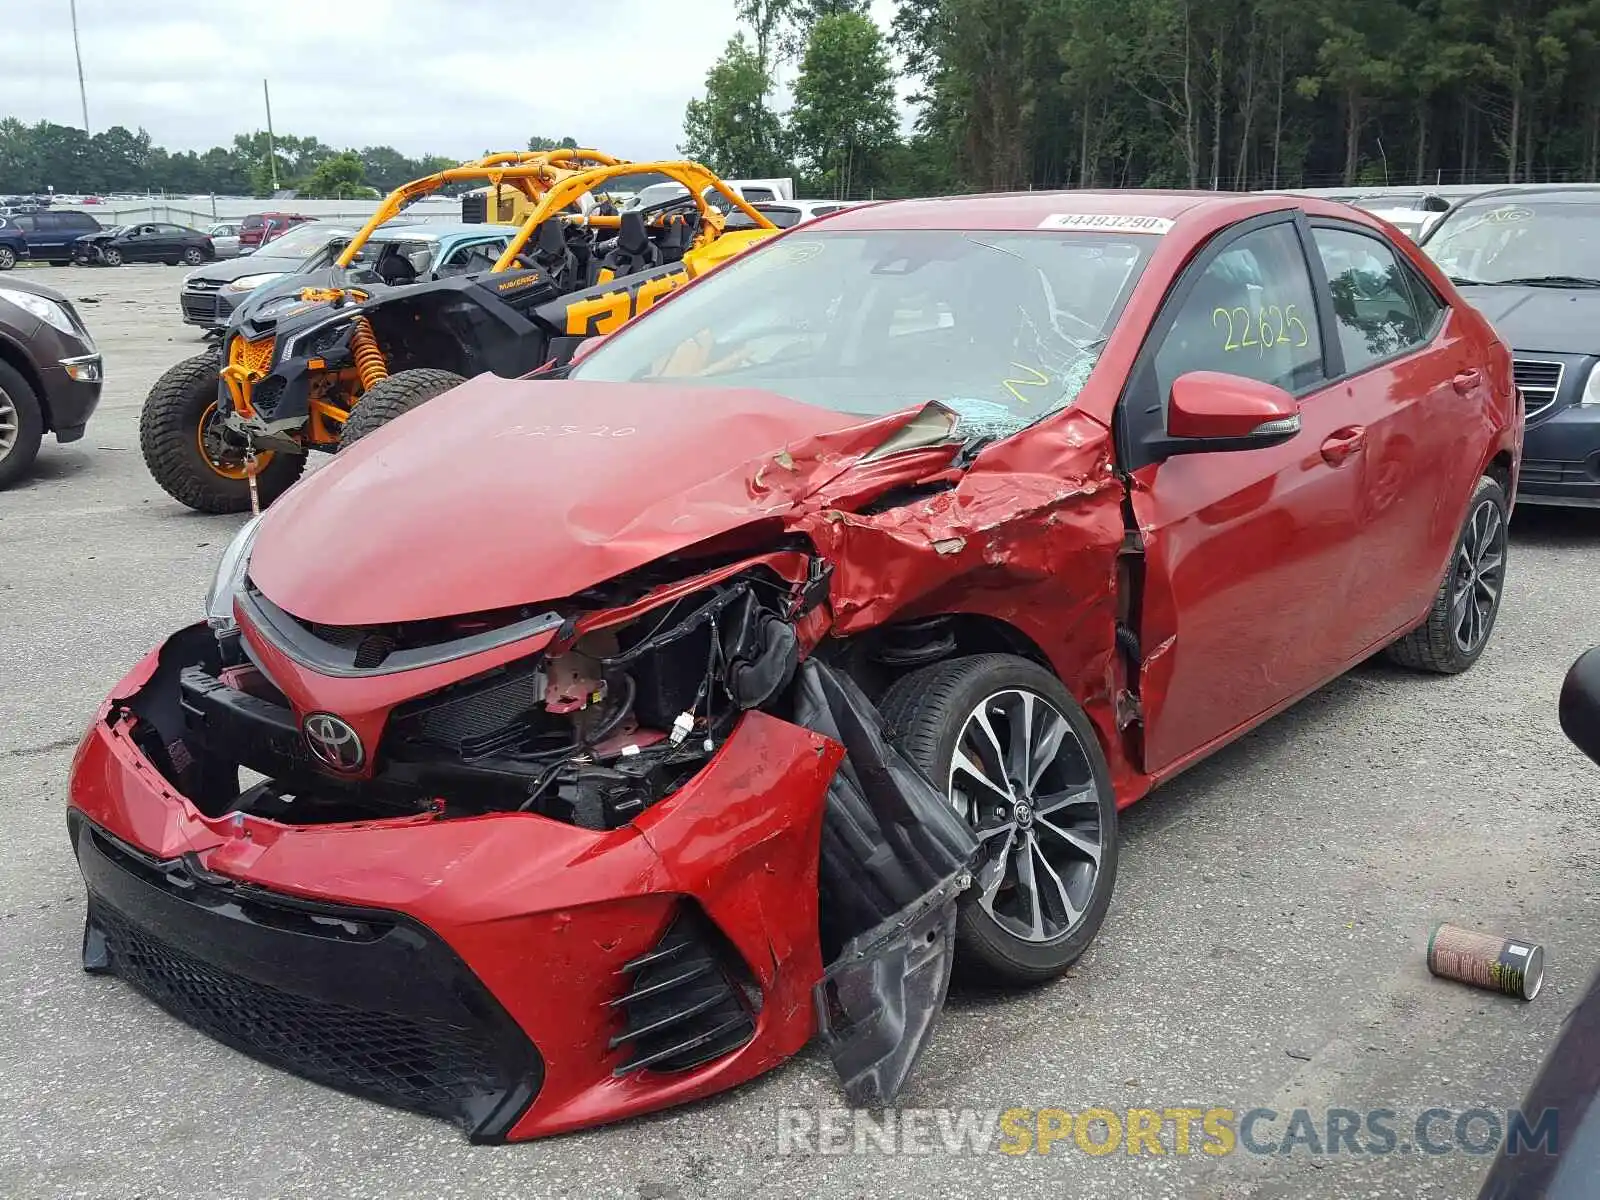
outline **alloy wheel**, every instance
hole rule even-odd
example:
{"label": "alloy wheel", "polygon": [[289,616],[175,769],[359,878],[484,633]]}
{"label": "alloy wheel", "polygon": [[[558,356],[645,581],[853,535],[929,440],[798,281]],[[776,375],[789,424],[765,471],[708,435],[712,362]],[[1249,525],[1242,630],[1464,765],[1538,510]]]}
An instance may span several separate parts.
{"label": "alloy wheel", "polygon": [[15,253],[10,247],[0,247],[0,270],[10,270],[15,264],[16,258]]}
{"label": "alloy wheel", "polygon": [[20,415],[15,404],[7,393],[0,389],[0,461],[4,461],[16,446],[20,433]]}
{"label": "alloy wheel", "polygon": [[1081,923],[1093,897],[1103,849],[1099,794],[1087,754],[1072,725],[1050,701],[1026,689],[1008,689],[991,694],[968,715],[955,742],[947,786],[951,804],[974,828],[983,850],[975,872],[977,903],[1002,929],[1028,942],[1048,942],[1065,936]]}
{"label": "alloy wheel", "polygon": [[1459,649],[1468,655],[1478,650],[1487,637],[1503,586],[1507,536],[1506,521],[1499,505],[1493,499],[1485,498],[1475,508],[1462,535],[1455,558],[1450,613],[1451,632]]}

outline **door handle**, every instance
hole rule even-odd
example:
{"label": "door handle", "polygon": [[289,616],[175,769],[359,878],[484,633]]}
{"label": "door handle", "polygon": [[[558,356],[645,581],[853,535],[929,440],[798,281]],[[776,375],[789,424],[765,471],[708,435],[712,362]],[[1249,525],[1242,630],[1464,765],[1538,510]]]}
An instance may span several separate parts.
{"label": "door handle", "polygon": [[1335,432],[1325,439],[1320,448],[1322,457],[1332,466],[1340,466],[1353,454],[1364,448],[1366,430],[1358,426],[1345,428]]}
{"label": "door handle", "polygon": [[1481,381],[1482,376],[1480,370],[1469,368],[1457,373],[1453,378],[1452,383],[1455,390],[1460,394],[1465,395],[1475,390]]}

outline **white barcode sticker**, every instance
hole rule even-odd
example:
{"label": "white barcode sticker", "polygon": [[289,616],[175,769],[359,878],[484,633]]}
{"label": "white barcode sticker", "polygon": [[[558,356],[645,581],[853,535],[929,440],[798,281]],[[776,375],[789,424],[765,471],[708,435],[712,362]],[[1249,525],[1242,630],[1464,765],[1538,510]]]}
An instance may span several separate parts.
{"label": "white barcode sticker", "polygon": [[1174,223],[1170,218],[1126,214],[1087,214],[1062,213],[1048,215],[1037,228],[1080,231],[1109,231],[1155,235],[1163,235],[1171,229]]}

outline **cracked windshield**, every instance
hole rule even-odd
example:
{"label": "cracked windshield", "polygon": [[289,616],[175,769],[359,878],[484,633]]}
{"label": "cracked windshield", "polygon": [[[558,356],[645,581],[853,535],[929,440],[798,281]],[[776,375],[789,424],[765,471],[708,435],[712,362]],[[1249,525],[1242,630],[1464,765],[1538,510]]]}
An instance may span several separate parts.
{"label": "cracked windshield", "polygon": [[583,360],[571,377],[590,381],[689,382],[702,386],[761,389],[840,411],[875,417],[936,400],[959,414],[961,437],[1004,437],[1074,402],[1152,248],[1154,240],[1037,232],[898,231],[793,235],[770,251],[732,264],[664,307],[655,318],[622,331]]}

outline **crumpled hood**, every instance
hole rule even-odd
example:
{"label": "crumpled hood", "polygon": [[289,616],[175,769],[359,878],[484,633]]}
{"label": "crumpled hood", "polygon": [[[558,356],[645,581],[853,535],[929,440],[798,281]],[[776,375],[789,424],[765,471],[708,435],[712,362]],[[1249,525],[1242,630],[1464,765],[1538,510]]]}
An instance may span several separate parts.
{"label": "crumpled hood", "polygon": [[777,516],[834,478],[906,420],[904,414],[868,421],[758,391],[684,388],[665,385],[509,380],[484,374],[368,436],[283,495],[262,521],[250,564],[250,578],[275,604],[303,620],[332,625],[380,624],[462,614],[558,599],[768,515]]}
{"label": "crumpled hood", "polygon": [[1600,354],[1600,289],[1568,289],[1503,285],[1487,286],[1460,287],[1461,294],[1491,321],[1499,335],[1516,351],[1576,354]]}

